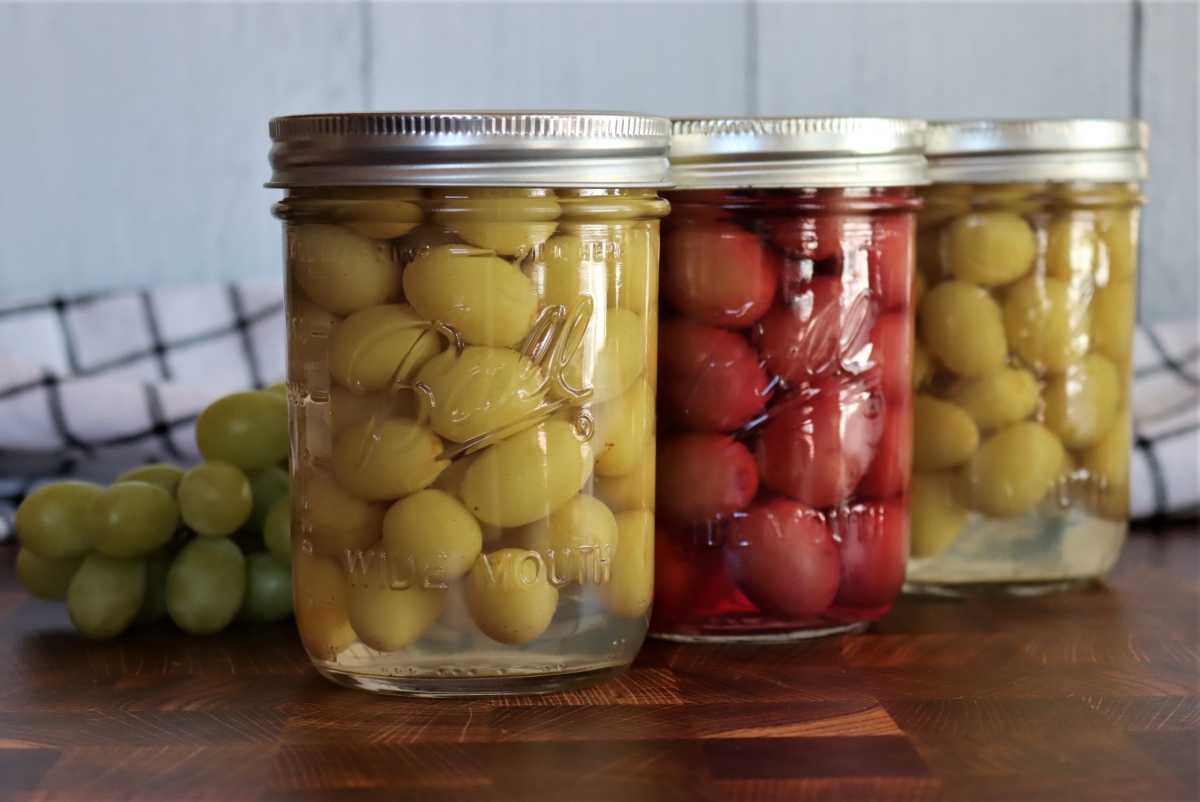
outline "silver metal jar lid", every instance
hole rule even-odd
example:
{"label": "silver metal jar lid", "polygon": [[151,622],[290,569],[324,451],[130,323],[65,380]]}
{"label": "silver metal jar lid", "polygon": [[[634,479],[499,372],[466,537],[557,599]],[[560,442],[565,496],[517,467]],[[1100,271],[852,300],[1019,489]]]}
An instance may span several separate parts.
{"label": "silver metal jar lid", "polygon": [[1040,120],[983,120],[930,122],[926,138],[930,178],[937,183],[963,182],[994,183],[1044,181],[1091,181],[1110,182],[1143,180],[1147,172],[1145,153],[1148,143],[1148,126],[1138,120],[1069,119],[1044,119]]}
{"label": "silver metal jar lid", "polygon": [[837,117],[787,118],[702,118],[673,120],[670,157],[672,177],[679,189],[907,186],[928,183],[923,152],[925,123],[914,119]]}
{"label": "silver metal jar lid", "polygon": [[267,187],[362,186],[393,185],[420,186],[456,186],[661,188],[671,186],[667,159],[671,122],[662,117],[606,112],[474,112],[470,111],[324,114],[281,117],[270,120],[272,178]]}

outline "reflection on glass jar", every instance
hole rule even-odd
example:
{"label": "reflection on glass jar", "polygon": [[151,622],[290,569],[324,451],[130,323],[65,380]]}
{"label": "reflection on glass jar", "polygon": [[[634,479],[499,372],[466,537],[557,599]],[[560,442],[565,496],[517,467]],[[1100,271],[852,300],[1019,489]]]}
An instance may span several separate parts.
{"label": "reflection on glass jar", "polygon": [[915,383],[912,551],[907,588],[930,593],[999,592],[1036,594],[1104,575],[1117,559],[1127,529],[1132,335],[1135,315],[1135,257],[1144,128],[1138,124],[1113,121],[933,124],[929,152],[935,184],[922,190],[925,205],[918,217],[918,261],[923,294],[918,305],[917,352],[927,355]]}
{"label": "reflection on glass jar", "polygon": [[[293,415],[293,557],[298,628],[317,669],[335,681],[372,690],[420,694],[525,693],[576,687],[616,674],[631,662],[647,630],[653,575],[654,348],[657,322],[658,220],[669,208],[652,187],[665,176],[666,121],[628,117],[618,132],[641,126],[656,156],[641,186],[604,188],[449,186],[292,186],[274,211],[285,223],[290,330],[288,383]],[[617,503],[600,491],[600,483],[628,482]],[[489,166],[473,168],[485,185]]]}
{"label": "reflection on glass jar", "polygon": [[[911,443],[912,297],[916,196],[912,186],[924,180],[920,122],[888,120],[745,120],[718,131],[718,124],[677,121],[671,166],[681,189],[667,194],[674,211],[664,225],[662,250],[657,501],[659,523],[653,634],[679,640],[789,640],[855,628],[888,612],[902,587],[908,548],[908,493]],[[799,160],[829,158],[830,130],[878,142],[877,160],[909,158],[905,170],[873,175],[861,163],[853,174],[816,175]],[[728,174],[700,158],[706,141],[714,153],[729,152],[728,141],[761,141],[753,187],[733,186],[747,164],[734,164]],[[880,179],[877,187],[857,187],[854,180]]]}

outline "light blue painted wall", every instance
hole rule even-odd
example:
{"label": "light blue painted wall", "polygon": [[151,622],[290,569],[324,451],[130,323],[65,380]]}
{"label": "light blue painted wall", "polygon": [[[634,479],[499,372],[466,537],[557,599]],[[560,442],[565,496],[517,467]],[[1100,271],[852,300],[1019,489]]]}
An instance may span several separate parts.
{"label": "light blue painted wall", "polygon": [[1153,125],[1151,201],[1145,218],[1143,313],[1160,319],[1197,315],[1197,3],[1184,2],[770,2],[371,3],[0,3],[0,295],[275,274],[279,269],[278,228],[267,212],[276,193],[260,188],[266,177],[266,119],[279,113],[376,108],[616,108],[672,114],[892,114],[922,116],[1129,116],[1139,109]]}

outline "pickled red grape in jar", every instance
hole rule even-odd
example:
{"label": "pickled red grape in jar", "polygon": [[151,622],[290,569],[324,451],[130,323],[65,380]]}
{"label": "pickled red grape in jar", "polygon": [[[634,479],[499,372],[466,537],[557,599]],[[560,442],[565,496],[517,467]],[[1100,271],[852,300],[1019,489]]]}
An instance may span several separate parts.
{"label": "pickled red grape in jar", "polygon": [[778,256],[752,233],[735,224],[719,223],[695,227],[679,227],[664,237],[661,292],[664,299],[686,316],[704,324],[737,329],[746,327],[762,316],[770,306],[778,279]]}
{"label": "pickled red grape in jar", "polygon": [[[661,521],[652,634],[681,640],[795,638],[852,627],[885,614],[900,591],[908,549],[907,499],[911,467],[912,303],[915,199],[911,189],[676,191],[663,239],[664,286],[659,341],[660,386],[656,505]],[[666,290],[671,265],[687,279]],[[997,332],[1004,337],[998,309]]]}
{"label": "pickled red grape in jar", "polygon": [[740,428],[762,413],[770,396],[770,380],[758,354],[740,333],[703,325],[684,318],[674,318],[664,322],[659,329],[660,390],[665,407],[686,427],[701,431],[730,431]]}
{"label": "pickled red grape in jar", "polygon": [[725,553],[730,573],[741,591],[764,613],[786,619],[805,620],[816,617],[830,606],[838,590],[841,569],[838,548],[823,515],[812,508],[790,500],[778,498],[763,506],[752,509],[731,523]]}
{"label": "pickled red grape in jar", "polygon": [[813,382],[844,369],[848,364],[860,360],[864,349],[868,347],[875,322],[877,303],[869,292],[835,276],[817,276],[810,280],[793,282],[783,296],[783,303],[776,305],[764,317],[756,331],[756,343],[766,368],[786,383],[796,385]]}

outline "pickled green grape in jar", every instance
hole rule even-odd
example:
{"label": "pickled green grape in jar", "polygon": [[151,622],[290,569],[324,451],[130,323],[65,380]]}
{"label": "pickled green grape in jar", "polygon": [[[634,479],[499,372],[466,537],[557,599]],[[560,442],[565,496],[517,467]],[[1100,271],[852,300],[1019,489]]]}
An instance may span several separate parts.
{"label": "pickled green grape in jar", "polygon": [[1104,575],[1116,562],[1128,528],[1132,343],[1135,318],[1138,220],[1148,132],[1143,122],[1111,120],[1027,120],[931,123],[926,142],[932,184],[922,190],[925,207],[918,214],[917,258],[921,296],[917,306],[916,349],[926,357],[914,381],[914,470],[911,509],[911,553],[905,590],[941,595],[984,592],[1026,595],[1067,589]]}
{"label": "pickled green grape in jar", "polygon": [[627,114],[382,113],[291,117],[271,121],[273,186],[287,191],[273,211],[284,224],[289,340],[288,399],[292,405],[290,525],[284,509],[272,509],[266,520],[273,551],[287,543],[279,529],[290,526],[295,616],[302,640],[318,672],[340,684],[387,693],[439,695],[534,693],[582,687],[618,674],[630,664],[647,633],[654,572],[654,476],[659,224],[670,208],[657,192],[668,185],[668,120]]}

